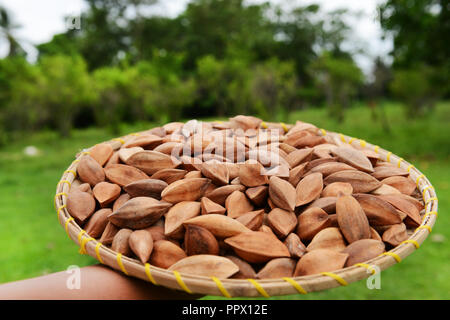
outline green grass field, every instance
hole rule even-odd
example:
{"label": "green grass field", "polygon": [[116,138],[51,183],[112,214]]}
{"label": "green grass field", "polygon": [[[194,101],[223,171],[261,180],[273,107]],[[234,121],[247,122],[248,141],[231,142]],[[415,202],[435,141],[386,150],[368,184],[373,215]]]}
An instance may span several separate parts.
{"label": "green grass field", "polygon": [[[447,264],[450,260],[450,216],[448,212],[450,207],[450,102],[440,103],[433,114],[416,120],[406,120],[399,105],[387,104],[386,109],[392,129],[390,134],[384,131],[380,123],[373,120],[368,109],[358,105],[348,111],[345,123],[339,124],[328,118],[326,111],[321,109],[295,112],[283,121],[290,123],[300,120],[311,122],[322,128],[360,138],[389,150],[411,162],[428,177],[433,184],[439,197],[439,217],[432,234],[421,248],[402,262],[381,273],[381,290],[368,290],[364,280],[347,286],[317,293],[279,297],[277,299],[450,299],[450,269]],[[97,263],[93,258],[78,254],[78,248],[59,225],[53,206],[53,199],[57,182],[77,151],[114,137],[104,129],[75,130],[70,138],[61,139],[53,132],[37,133],[0,149],[0,283],[29,278],[66,269],[70,265],[84,266]],[[152,127],[152,124],[140,124],[122,127],[122,135]],[[35,146],[41,151],[38,157],[27,157],[22,150],[29,145]],[[204,297],[210,299],[217,297]]]}

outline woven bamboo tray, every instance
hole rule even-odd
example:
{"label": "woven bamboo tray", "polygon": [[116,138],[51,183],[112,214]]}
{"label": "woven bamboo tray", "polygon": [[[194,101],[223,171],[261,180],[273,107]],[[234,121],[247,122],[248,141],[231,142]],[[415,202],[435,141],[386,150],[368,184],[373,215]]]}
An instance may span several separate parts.
{"label": "woven bamboo tray", "polygon": [[[113,251],[88,235],[74,220],[67,211],[66,206],[67,195],[76,177],[76,169],[80,157],[88,151],[81,152],[64,173],[57,185],[55,200],[55,206],[59,222],[73,241],[80,246],[80,254],[89,254],[100,262],[124,273],[129,276],[136,277],[154,284],[191,293],[230,297],[255,297],[262,296],[266,297],[320,291],[340,286],[346,286],[353,282],[367,278],[375,272],[374,266],[378,267],[380,271],[384,270],[400,262],[421,246],[432,230],[437,218],[438,200],[434,189],[429,180],[417,169],[410,163],[390,152],[364,141],[338,133],[331,132],[320,129],[321,135],[329,136],[338,143],[357,144],[362,148],[368,148],[379,154],[381,160],[396,164],[399,168],[404,168],[410,173],[409,178],[414,180],[423,197],[425,205],[425,212],[421,214],[423,223],[410,235],[410,238],[391,250],[375,258],[360,264],[330,272],[307,276],[288,278],[264,280],[248,279],[228,279],[220,280],[214,277],[208,277],[183,274],[142,263],[135,259],[124,256]],[[119,149],[129,136],[140,134],[135,133],[108,141],[115,150]],[[267,123],[262,122],[261,127],[267,128]],[[287,130],[286,124],[281,124],[281,128]]]}

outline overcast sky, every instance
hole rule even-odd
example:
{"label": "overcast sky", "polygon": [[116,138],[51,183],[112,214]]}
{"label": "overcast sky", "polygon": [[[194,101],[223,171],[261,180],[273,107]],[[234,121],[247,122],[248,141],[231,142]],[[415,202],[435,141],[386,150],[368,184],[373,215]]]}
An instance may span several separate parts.
{"label": "overcast sky", "polygon": [[[4,6],[12,12],[14,21],[21,26],[15,33],[16,37],[21,40],[31,59],[35,59],[36,51],[32,45],[49,41],[54,34],[64,32],[67,28],[64,20],[64,16],[78,16],[86,7],[84,0],[0,0],[0,5]],[[373,58],[379,55],[385,58],[392,47],[392,41],[381,39],[382,32],[376,18],[376,5],[384,0],[271,0],[271,2],[290,6],[296,3],[302,5],[314,3],[319,3],[326,11],[341,8],[345,8],[363,13],[359,19],[351,19],[349,22],[353,28],[356,40],[363,42],[366,54],[356,56],[356,61],[367,73],[370,69]],[[162,13],[174,16],[184,9],[188,0],[171,0],[169,1],[161,1],[155,9]],[[0,57],[4,57],[8,50],[7,45],[0,41]],[[265,2],[260,0],[247,0],[253,3]],[[351,47],[353,43],[349,42],[347,46]]]}

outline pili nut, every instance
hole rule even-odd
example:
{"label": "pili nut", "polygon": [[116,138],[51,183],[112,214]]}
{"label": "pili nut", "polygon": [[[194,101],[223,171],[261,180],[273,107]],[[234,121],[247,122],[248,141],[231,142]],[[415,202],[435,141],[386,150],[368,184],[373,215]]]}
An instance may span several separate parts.
{"label": "pili nut", "polygon": [[208,230],[215,236],[221,238],[225,238],[234,236],[244,232],[248,232],[252,231],[243,225],[243,224],[228,216],[223,215],[219,214],[210,214],[206,215],[203,215],[192,218],[183,222],[184,225],[196,225],[204,228]]}
{"label": "pili nut", "polygon": [[114,237],[120,229],[116,226],[110,222],[108,221],[104,231],[103,232],[100,238],[99,242],[100,242],[104,245],[110,245],[112,242]]}
{"label": "pili nut", "polygon": [[268,177],[265,173],[265,168],[258,162],[249,160],[239,166],[239,177],[241,184],[247,187],[256,187],[262,185],[268,184]]}
{"label": "pili nut", "polygon": [[337,157],[333,157],[331,158],[320,158],[312,160],[308,162],[305,168],[305,171],[308,172],[312,169],[324,163],[337,162]]}
{"label": "pili nut", "polygon": [[165,130],[166,134],[170,134],[174,133],[174,132],[179,130],[183,127],[184,123],[180,122],[171,122],[164,125],[163,128]]}
{"label": "pili nut", "polygon": [[131,229],[123,228],[116,233],[114,237],[111,245],[111,249],[116,252],[126,256],[130,256],[131,254],[131,249],[129,245],[129,238],[133,231]]}
{"label": "pili nut", "polygon": [[407,219],[405,222],[413,227],[417,227],[421,224],[422,220],[418,208],[414,204],[407,200],[399,197],[395,195],[382,195],[378,197],[385,201],[386,201],[399,210],[407,215]]}
{"label": "pili nut", "polygon": [[292,146],[285,143],[281,143],[277,146],[286,153],[289,154],[294,151],[298,150],[297,148],[293,147]]}
{"label": "pili nut", "polygon": [[172,169],[177,167],[181,163],[177,159],[173,157],[163,153],[155,151],[144,150],[136,153],[129,157],[126,163],[139,169],[146,173],[151,175],[162,169]]}
{"label": "pili nut", "polygon": [[335,227],[339,228],[338,222],[337,219],[337,214],[330,214],[328,215],[330,222],[330,227]]}
{"label": "pili nut", "polygon": [[201,203],[201,213],[202,215],[207,214],[225,214],[226,210],[224,207],[214,202],[206,197],[202,197],[201,200],[200,205]]}
{"label": "pili nut", "polygon": [[382,195],[401,194],[401,192],[397,189],[389,185],[382,183],[380,187],[372,191],[371,194],[376,195]]}
{"label": "pili nut", "polygon": [[169,185],[163,190],[161,194],[162,200],[172,203],[177,203],[183,201],[195,201],[199,199],[203,196],[211,181],[206,178],[193,178],[191,179],[184,179],[174,182]]}
{"label": "pili nut", "polygon": [[375,240],[382,241],[382,239],[378,232],[374,229],[375,228],[370,227],[371,235],[371,239]]}
{"label": "pili nut", "polygon": [[416,189],[416,185],[414,181],[411,179],[401,176],[394,176],[383,179],[381,182],[384,184],[389,185],[395,188],[402,193],[407,195],[411,195]]}
{"label": "pili nut", "polygon": [[104,166],[107,161],[109,160],[112,155],[114,151],[111,145],[107,143],[96,144],[93,148],[90,149],[89,154],[94,160],[98,162],[100,166]]}
{"label": "pili nut", "polygon": [[116,164],[120,164],[121,159],[120,161],[119,152],[117,151],[115,151],[111,156],[104,166],[105,168],[111,165]]}
{"label": "pili nut", "polygon": [[274,279],[286,277],[292,277],[294,270],[296,266],[296,260],[289,258],[278,258],[271,260],[258,272],[257,277],[260,279]]}
{"label": "pili nut", "polygon": [[290,257],[290,253],[285,245],[273,235],[269,233],[257,231],[252,231],[250,232],[245,232],[235,236],[225,239],[224,242],[231,246],[237,255],[246,261],[252,263],[261,263],[266,262],[274,258],[285,257]]}
{"label": "pili nut", "polygon": [[151,149],[155,148],[158,145],[162,143],[162,138],[156,135],[150,134],[141,134],[135,137],[134,137],[129,141],[125,144],[124,143],[123,148],[141,147]]}
{"label": "pili nut", "polygon": [[247,198],[245,194],[243,192],[239,191],[234,191],[234,192],[230,194],[227,198],[225,202],[225,206],[227,211],[227,215],[232,218],[236,218],[240,216],[245,213],[252,211],[254,207],[253,206]]}
{"label": "pili nut", "polygon": [[245,187],[242,185],[226,185],[228,186],[224,186],[220,187],[208,192],[205,192],[205,196],[209,199],[223,206],[224,205],[227,198],[232,192],[237,191],[245,191]]}
{"label": "pili nut", "polygon": [[240,128],[244,130],[244,131],[250,129],[258,129],[262,121],[262,120],[255,117],[251,116],[238,115],[229,119],[230,120],[230,124],[234,129]]}
{"label": "pili nut", "polygon": [[307,204],[319,198],[321,193],[323,189],[323,178],[321,173],[313,173],[306,176],[300,181],[296,187],[296,202],[295,206],[299,206]]}
{"label": "pili nut", "polygon": [[252,211],[244,214],[235,219],[244,225],[249,229],[253,231],[257,231],[262,225],[264,217],[264,210],[262,209],[260,210]]}
{"label": "pili nut", "polygon": [[183,238],[184,232],[183,222],[200,214],[200,203],[195,201],[183,201],[176,204],[169,209],[166,215],[165,220],[165,235],[169,237],[179,239]]}
{"label": "pili nut", "polygon": [[225,258],[227,258],[237,265],[239,267],[239,271],[232,276],[231,278],[236,279],[252,279],[256,278],[256,273],[252,266],[250,264],[243,260],[235,256],[229,255],[225,255]]}
{"label": "pili nut", "polygon": [[[419,211],[420,213],[425,208],[421,193],[417,199],[411,196],[400,194],[401,195],[397,195],[397,197],[408,201],[414,205]],[[419,198],[420,200],[420,201],[418,200]],[[418,191],[417,189],[416,191]]]}
{"label": "pili nut", "polygon": [[123,228],[138,229],[142,229],[150,226],[160,219],[165,212],[172,206],[172,204],[154,199],[149,197],[137,197],[131,199],[124,204],[116,211],[109,215],[108,219],[116,225]]}
{"label": "pili nut", "polygon": [[343,253],[325,249],[317,249],[319,250],[314,250],[307,253],[301,258],[299,260],[296,266],[293,277],[302,276],[317,274],[323,272],[328,272],[336,270],[343,268],[349,256],[347,253]]}
{"label": "pili nut", "polygon": [[[154,148],[153,151],[155,151],[169,155],[171,155],[178,156],[183,148],[183,144],[179,142],[175,141],[166,141]],[[164,137],[163,140],[164,142]]]}
{"label": "pili nut", "polygon": [[145,150],[141,147],[131,147],[129,148],[122,148],[118,151],[119,159],[124,163],[126,163],[129,158],[130,157],[136,153],[139,152],[143,151]]}
{"label": "pili nut", "polygon": [[341,196],[343,197],[338,197],[336,205],[336,210],[339,227],[341,231],[348,243],[363,239],[370,239],[370,228],[368,219],[362,207],[354,197],[350,196]]}
{"label": "pili nut", "polygon": [[396,176],[403,176],[405,177],[409,175],[409,173],[407,170],[393,166],[378,166],[374,168],[374,172],[371,175],[375,178],[381,180],[382,180],[389,177]]}
{"label": "pili nut", "polygon": [[272,201],[274,205],[282,209],[293,211],[296,205],[296,191],[292,185],[287,181],[275,176],[271,176],[269,183],[269,196]]}
{"label": "pili nut", "polygon": [[267,233],[271,235],[276,237],[276,236],[272,229],[268,226],[263,224],[259,229],[258,231]]}
{"label": "pili nut", "polygon": [[104,169],[106,176],[108,180],[120,186],[124,186],[136,181],[150,178],[144,172],[132,166],[120,164],[112,164]]}
{"label": "pili nut", "polygon": [[240,177],[237,177],[232,180],[230,182],[231,185],[241,185],[239,178]]}
{"label": "pili nut", "polygon": [[380,187],[382,183],[372,176],[364,172],[353,170],[346,170],[342,171],[336,172],[328,176],[324,180],[324,184],[328,185],[334,182],[346,182],[351,184],[353,188],[353,193],[364,193],[372,191]]}
{"label": "pili nut", "polygon": [[168,184],[170,184],[178,180],[180,180],[184,178],[187,173],[187,171],[182,169],[161,169],[155,173],[149,178],[154,179],[156,179],[164,181]]}
{"label": "pili nut", "polygon": [[184,175],[184,179],[200,178],[204,178],[203,177],[200,171],[194,170],[192,171],[187,172],[185,176]]}
{"label": "pili nut", "polygon": [[224,185],[228,184],[229,180],[229,174],[227,166],[226,166],[222,163],[220,163],[216,161],[207,161],[209,162],[204,162],[201,166],[201,173],[207,178],[211,179],[212,182],[217,185]]}
{"label": "pili nut", "polygon": [[359,170],[370,173],[375,171],[372,164],[364,153],[352,147],[346,146],[341,146],[331,150],[331,153],[335,155],[342,161],[354,167]]}
{"label": "pili nut", "polygon": [[345,267],[351,266],[357,263],[361,263],[367,261],[376,257],[383,253],[385,250],[385,246],[383,242],[378,240],[368,239],[362,239],[352,243],[343,250],[342,249],[342,253],[346,253],[350,255],[349,256],[347,261]]}
{"label": "pili nut", "polygon": [[289,177],[288,181],[295,187],[303,177],[305,173],[306,169],[305,169],[308,163],[309,162],[305,162],[305,163],[300,164],[289,171]]}
{"label": "pili nut", "polygon": [[126,193],[122,194],[114,201],[114,202],[112,210],[114,212],[118,210],[121,206],[129,200],[131,199],[130,195]]}
{"label": "pili nut", "polygon": [[306,248],[305,246],[300,239],[297,234],[293,233],[291,233],[285,238],[284,243],[288,249],[290,253],[291,257],[297,259],[302,257],[306,252]]}
{"label": "pili nut", "polygon": [[203,163],[201,159],[197,157],[192,157],[184,155],[182,156],[181,156],[179,160],[180,160],[184,169],[188,171],[201,171],[201,164]]}
{"label": "pili nut", "polygon": [[121,190],[120,186],[116,184],[111,183],[107,182],[99,182],[93,189],[93,194],[102,207],[103,207],[109,204],[114,201],[120,196]]}
{"label": "pili nut", "polygon": [[156,199],[161,199],[161,193],[168,185],[167,183],[161,180],[153,179],[145,179],[133,182],[123,187],[125,192],[126,192],[132,197],[152,197]]}
{"label": "pili nut", "polygon": [[229,162],[224,162],[224,164],[227,168],[229,173],[229,179],[233,179],[239,176],[239,168],[240,164]]}
{"label": "pili nut", "polygon": [[104,231],[108,223],[108,221],[107,216],[112,213],[111,209],[105,208],[107,209],[101,209],[95,212],[89,219],[84,227],[84,229],[89,236],[96,239],[100,237]]}
{"label": "pili nut", "polygon": [[262,206],[264,205],[268,195],[268,187],[266,186],[258,186],[256,187],[248,188],[244,191],[246,195],[251,202],[257,206]]}
{"label": "pili nut", "polygon": [[187,257],[180,260],[167,269],[172,270],[182,273],[209,277],[214,276],[218,278],[225,279],[230,277],[239,271],[239,267],[230,260],[224,257],[220,256],[205,254],[200,254]]}
{"label": "pili nut", "polygon": [[399,223],[401,224],[396,224],[391,226],[385,231],[383,233],[382,240],[390,245],[394,247],[398,246],[400,243],[408,239],[408,236],[405,224],[403,223]]}
{"label": "pili nut", "polygon": [[175,239],[167,237],[164,234],[164,226],[162,225],[157,225],[159,221],[163,221],[162,220],[158,220],[158,222],[151,226],[144,229],[142,230],[145,230],[151,233],[152,237],[154,242],[160,240],[166,240],[171,242],[177,245],[178,246],[180,245],[179,241]]}
{"label": "pili nut", "polygon": [[219,246],[218,242],[212,233],[206,229],[202,227],[194,225],[187,225],[186,230],[184,236],[184,242],[185,250],[188,256],[195,255],[204,254],[219,255]]}
{"label": "pili nut", "polygon": [[84,155],[78,164],[77,168],[77,172],[80,179],[84,182],[89,183],[92,187],[99,183],[105,180],[105,174],[104,170],[100,164],[89,155]]}
{"label": "pili nut", "polygon": [[292,168],[293,168],[301,164],[301,163],[310,161],[312,156],[313,150],[312,148],[307,148],[303,149],[296,149],[296,150],[289,153],[286,159],[291,169]]}
{"label": "pili nut", "polygon": [[69,193],[67,199],[67,209],[70,215],[75,218],[78,223],[82,224],[94,213],[96,205],[94,197],[90,194],[86,192],[75,191]]}
{"label": "pili nut", "polygon": [[326,186],[323,190],[321,194],[321,197],[337,197],[338,193],[342,193],[344,195],[352,195],[353,191],[353,187],[350,183],[342,182],[335,182]]}
{"label": "pili nut", "polygon": [[334,173],[344,171],[358,171],[355,168],[347,164],[341,162],[337,162],[331,161],[330,162],[326,162],[318,165],[313,168],[304,175],[307,175],[311,173],[320,173],[325,177],[326,177]]}
{"label": "pili nut", "polygon": [[310,243],[306,248],[308,252],[319,249],[326,249],[340,252],[346,247],[346,243],[341,232],[340,232],[339,228],[334,227],[330,227],[322,230],[317,233],[314,237]]}
{"label": "pili nut", "polygon": [[401,223],[402,219],[393,206],[389,203],[381,198],[377,196],[366,194],[355,194],[354,197],[359,203],[363,209],[369,221],[372,226],[389,225]]}
{"label": "pili nut", "polygon": [[336,208],[337,197],[323,197],[314,201],[310,204],[307,207],[307,209],[314,207],[316,207],[320,208],[329,214],[331,214],[335,212]]}
{"label": "pili nut", "polygon": [[131,233],[129,240],[129,245],[132,251],[139,259],[142,263],[146,263],[149,259],[153,249],[153,239],[151,233],[145,230],[136,230]]}
{"label": "pili nut", "polygon": [[279,238],[284,238],[296,228],[297,224],[297,218],[294,212],[285,210],[278,208],[274,208],[268,215],[268,223],[271,228],[274,232]]}
{"label": "pili nut", "polygon": [[150,257],[149,264],[166,269],[178,261],[188,256],[186,255],[184,250],[177,245],[170,241],[166,240],[157,240],[159,241],[154,241],[153,245],[153,249]]}
{"label": "pili nut", "polygon": [[[72,182],[72,187],[69,192],[79,191],[82,192],[86,192],[92,195],[93,195],[92,189],[89,183],[82,183],[75,187],[74,186]],[[74,180],[77,181],[79,180]]]}

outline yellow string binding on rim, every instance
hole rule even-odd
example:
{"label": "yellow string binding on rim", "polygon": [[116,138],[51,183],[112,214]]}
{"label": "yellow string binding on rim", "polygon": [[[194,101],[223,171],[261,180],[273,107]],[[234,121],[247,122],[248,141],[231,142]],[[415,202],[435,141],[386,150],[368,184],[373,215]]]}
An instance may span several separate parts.
{"label": "yellow string binding on rim", "polygon": [[118,253],[116,257],[117,262],[121,270],[124,274],[128,275],[128,273],[123,264],[122,259],[122,254],[120,253]]}
{"label": "yellow string binding on rim", "polygon": [[291,278],[287,277],[283,277],[282,279],[289,283],[301,294],[307,294],[307,291],[297,282]]}
{"label": "yellow string binding on rim", "polygon": [[115,138],[111,140],[114,141],[119,141],[122,145],[125,144],[125,140],[121,138]]}
{"label": "yellow string binding on rim", "polygon": [[64,171],[64,173],[72,173],[75,179],[77,176],[77,175],[76,171],[72,170],[69,169],[69,170]]}
{"label": "yellow string binding on rim", "polygon": [[392,152],[388,152],[386,156],[386,158],[387,160],[385,161],[390,162],[390,157],[392,154]]}
{"label": "yellow string binding on rim", "polygon": [[424,174],[422,174],[416,178],[416,185],[419,186],[419,183],[420,179],[424,178]]}
{"label": "yellow string binding on rim", "polygon": [[401,258],[398,254],[391,252],[385,252],[380,255],[385,255],[393,257],[399,264],[402,260]]}
{"label": "yellow string binding on rim", "polygon": [[186,285],[182,279],[180,273],[177,271],[173,271],[173,273],[175,277],[177,282],[182,289],[186,292],[190,294],[192,294],[192,292]]}
{"label": "yellow string binding on rim", "polygon": [[366,147],[367,143],[365,140],[360,140],[362,139],[359,140],[360,142],[361,147],[364,147],[362,148]]}
{"label": "yellow string binding on rim", "polygon": [[84,233],[85,235],[86,231],[85,230],[81,230],[78,235],[78,242],[81,246],[81,239]]}
{"label": "yellow string binding on rim", "polygon": [[71,188],[71,182],[67,180],[62,180],[60,181],[59,181],[57,185],[65,183],[68,184],[69,188]]}
{"label": "yellow string binding on rim", "polygon": [[95,247],[95,250],[97,258],[99,261],[99,263],[100,261],[103,265],[104,263],[101,257],[99,250],[102,245],[102,243],[100,242],[98,242]]}
{"label": "yellow string binding on rim", "polygon": [[222,283],[217,277],[213,276],[211,278],[216,284],[218,288],[223,295],[224,296],[228,298],[231,298],[231,296],[223,285]]}
{"label": "yellow string binding on rim", "polygon": [[65,225],[65,230],[67,234],[69,237],[70,239],[70,235],[68,230],[68,226],[71,221],[74,221],[74,219],[75,218],[71,217],[70,218],[66,220]]}
{"label": "yellow string binding on rim", "polygon": [[321,132],[323,136],[326,136],[327,133],[325,129],[320,129]]}
{"label": "yellow string binding on rim", "polygon": [[353,137],[347,142],[350,144],[352,144],[353,141],[357,139]]}
{"label": "yellow string binding on rim", "polygon": [[256,289],[261,295],[267,298],[270,298],[270,296],[265,290],[256,280],[252,279],[247,279]]}
{"label": "yellow string binding on rim", "polygon": [[425,198],[425,192],[430,189],[434,189],[434,187],[430,185],[428,186],[426,186],[422,191],[422,197]]}
{"label": "yellow string binding on rim", "polygon": [[418,227],[415,231],[416,232],[419,230],[425,229],[429,231],[430,234],[432,232],[432,228],[430,226],[426,225],[422,225]]}
{"label": "yellow string binding on rim", "polygon": [[374,151],[377,153],[379,153],[379,147],[377,144],[374,148]]}
{"label": "yellow string binding on rim", "polygon": [[401,162],[405,160],[402,158],[400,158],[397,163],[398,168],[402,167],[401,166]]}
{"label": "yellow string binding on rim", "polygon": [[157,285],[157,283],[151,273],[150,266],[149,262],[148,264],[147,262],[145,265],[145,272],[147,276],[150,281],[151,282],[155,285]]}
{"label": "yellow string binding on rim", "polygon": [[95,242],[95,239],[91,237],[86,237],[82,239],[80,248],[79,253],[83,255],[87,254],[86,247],[87,242],[92,241],[94,240]]}
{"label": "yellow string binding on rim", "polygon": [[289,131],[289,130],[285,123],[281,122],[280,123],[280,124],[283,129],[285,133]]}
{"label": "yellow string binding on rim", "polygon": [[63,192],[59,192],[61,193],[57,193],[54,198],[54,207],[56,210],[56,201],[57,197],[61,196],[65,196],[68,197],[67,193]]}
{"label": "yellow string binding on rim", "polygon": [[343,134],[339,134],[341,141],[345,143],[347,142],[345,139],[344,135]]}
{"label": "yellow string binding on rim", "polygon": [[367,264],[363,263],[357,263],[353,265],[356,266],[362,267],[366,269],[372,273],[373,276],[376,272],[377,271],[373,268],[374,267]]}
{"label": "yellow string binding on rim", "polygon": [[414,168],[415,166],[411,164],[411,166],[410,164],[407,168],[408,173],[410,173],[411,168]]}
{"label": "yellow string binding on rim", "polygon": [[403,241],[399,244],[404,244],[405,242],[405,244],[409,243],[413,244],[416,248],[417,249],[421,248],[420,247],[420,244],[415,240],[410,239]]}
{"label": "yellow string binding on rim", "polygon": [[262,123],[261,121],[261,126],[263,129],[267,129],[268,128],[267,123],[263,121]]}
{"label": "yellow string binding on rim", "polygon": [[343,279],[343,278],[336,274],[331,272],[323,272],[319,273],[325,276],[328,276],[334,279],[340,284],[343,286],[347,286],[348,285],[347,281]]}
{"label": "yellow string binding on rim", "polygon": [[430,198],[425,201],[425,205],[427,205],[432,201],[438,201],[438,198],[436,197],[432,197]]}

